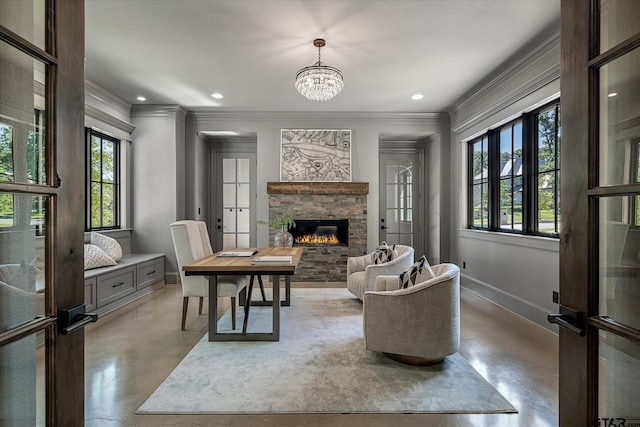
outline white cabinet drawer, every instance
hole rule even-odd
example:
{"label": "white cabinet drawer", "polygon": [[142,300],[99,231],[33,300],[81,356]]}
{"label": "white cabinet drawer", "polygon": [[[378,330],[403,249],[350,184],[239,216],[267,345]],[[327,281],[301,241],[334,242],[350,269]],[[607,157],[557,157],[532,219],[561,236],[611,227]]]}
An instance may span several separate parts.
{"label": "white cabinet drawer", "polygon": [[139,290],[164,279],[164,258],[158,258],[160,259],[151,260],[137,265],[137,289]]}
{"label": "white cabinet drawer", "polygon": [[98,307],[102,307],[107,304],[134,292],[136,289],[136,266],[132,266],[125,269],[119,270],[115,272],[97,277],[97,287]]}

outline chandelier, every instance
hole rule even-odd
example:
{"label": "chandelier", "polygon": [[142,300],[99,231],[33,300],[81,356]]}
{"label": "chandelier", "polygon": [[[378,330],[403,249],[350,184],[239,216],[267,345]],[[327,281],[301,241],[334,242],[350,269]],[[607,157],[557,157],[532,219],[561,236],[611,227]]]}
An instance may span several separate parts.
{"label": "chandelier", "polygon": [[324,39],[315,39],[312,44],[318,48],[318,62],[311,66],[301,69],[296,76],[295,87],[302,95],[311,100],[318,101],[325,101],[330,99],[337,95],[344,88],[342,72],[336,68],[328,66],[321,62],[320,49],[326,44]]}

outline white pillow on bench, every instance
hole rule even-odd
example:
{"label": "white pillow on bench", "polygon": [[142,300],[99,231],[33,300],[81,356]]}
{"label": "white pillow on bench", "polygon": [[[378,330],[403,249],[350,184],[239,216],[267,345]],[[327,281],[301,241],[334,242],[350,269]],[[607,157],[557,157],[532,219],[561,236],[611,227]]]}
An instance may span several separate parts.
{"label": "white pillow on bench", "polygon": [[91,233],[90,242],[91,244],[96,246],[103,250],[107,255],[117,262],[122,258],[122,250],[120,245],[116,239],[112,238],[100,233],[93,232]]}
{"label": "white pillow on bench", "polygon": [[84,270],[87,270],[100,267],[116,265],[116,261],[112,258],[104,251],[99,247],[95,245],[91,244],[84,244]]}

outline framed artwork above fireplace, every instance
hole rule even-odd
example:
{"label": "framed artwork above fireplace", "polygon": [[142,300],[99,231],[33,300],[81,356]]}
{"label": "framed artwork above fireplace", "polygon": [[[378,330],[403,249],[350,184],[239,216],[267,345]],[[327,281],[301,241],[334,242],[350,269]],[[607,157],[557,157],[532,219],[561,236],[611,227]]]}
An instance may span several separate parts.
{"label": "framed artwork above fireplace", "polygon": [[351,182],[351,129],[281,129],[280,182]]}

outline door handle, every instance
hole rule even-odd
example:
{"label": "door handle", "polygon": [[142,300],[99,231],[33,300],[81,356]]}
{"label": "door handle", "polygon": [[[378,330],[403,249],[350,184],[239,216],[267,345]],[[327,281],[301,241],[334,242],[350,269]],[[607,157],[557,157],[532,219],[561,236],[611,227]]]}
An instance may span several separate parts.
{"label": "door handle", "polygon": [[560,305],[560,314],[550,314],[546,317],[550,323],[554,323],[563,328],[581,336],[584,336],[586,332],[583,325],[584,325],[582,313],[566,306]]}
{"label": "door handle", "polygon": [[85,303],[69,310],[64,310],[59,312],[60,326],[60,332],[65,335],[81,329],[89,323],[97,322],[99,316],[95,313],[86,313],[86,308]]}

